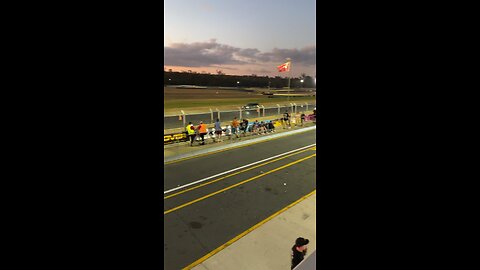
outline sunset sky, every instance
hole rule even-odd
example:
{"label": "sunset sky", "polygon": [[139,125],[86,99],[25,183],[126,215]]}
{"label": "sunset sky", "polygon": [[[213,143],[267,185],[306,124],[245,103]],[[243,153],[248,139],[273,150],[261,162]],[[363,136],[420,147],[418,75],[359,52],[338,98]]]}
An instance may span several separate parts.
{"label": "sunset sky", "polygon": [[242,0],[164,0],[164,68],[176,71],[190,70],[200,72],[208,72],[215,73],[218,69],[229,75],[245,75],[256,74],[260,76],[288,76],[286,72],[279,73],[275,67],[285,62],[286,57],[292,58],[291,76],[295,77],[303,73],[315,77],[316,61],[316,14],[315,0]]}

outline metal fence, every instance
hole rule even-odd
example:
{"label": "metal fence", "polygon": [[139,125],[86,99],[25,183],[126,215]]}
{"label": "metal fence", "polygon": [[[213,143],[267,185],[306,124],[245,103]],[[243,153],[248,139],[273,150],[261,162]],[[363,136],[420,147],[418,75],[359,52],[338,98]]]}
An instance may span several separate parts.
{"label": "metal fence", "polygon": [[280,115],[287,111],[291,114],[296,113],[306,112],[307,114],[312,112],[316,104],[308,103],[291,103],[288,105],[282,105],[278,104],[274,107],[266,107],[262,106],[257,109],[243,109],[239,107],[238,110],[222,111],[216,109],[212,109],[208,112],[200,113],[188,113],[188,111],[180,110],[178,115],[168,115],[164,116],[164,129],[184,128],[189,121],[196,125],[201,121],[207,124],[213,124],[217,118],[221,121],[231,121],[235,117],[240,120],[244,118],[249,119],[270,116]]}

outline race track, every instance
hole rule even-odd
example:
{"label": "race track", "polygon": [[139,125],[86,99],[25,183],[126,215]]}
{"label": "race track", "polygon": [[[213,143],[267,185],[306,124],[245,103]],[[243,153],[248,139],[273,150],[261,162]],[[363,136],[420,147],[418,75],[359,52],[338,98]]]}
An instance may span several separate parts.
{"label": "race track", "polygon": [[316,130],[310,130],[305,132],[207,155],[164,165],[164,268],[173,270],[184,268],[281,209],[316,189]]}

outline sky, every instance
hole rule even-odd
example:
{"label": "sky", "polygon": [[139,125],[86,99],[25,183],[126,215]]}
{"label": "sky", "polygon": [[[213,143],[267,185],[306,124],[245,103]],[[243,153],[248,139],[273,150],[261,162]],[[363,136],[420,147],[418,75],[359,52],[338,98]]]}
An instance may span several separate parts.
{"label": "sky", "polygon": [[[169,0],[164,0],[164,68],[176,71],[188,71],[216,73],[220,69],[224,74],[232,75],[287,76],[297,77],[302,73],[311,76],[316,76],[316,0]],[[291,73],[279,73],[276,67],[284,63],[286,58],[292,58]]]}

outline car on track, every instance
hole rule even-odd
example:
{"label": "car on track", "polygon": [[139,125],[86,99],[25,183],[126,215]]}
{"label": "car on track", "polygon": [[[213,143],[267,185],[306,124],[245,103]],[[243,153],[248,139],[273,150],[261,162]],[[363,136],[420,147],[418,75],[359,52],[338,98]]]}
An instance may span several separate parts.
{"label": "car on track", "polygon": [[244,109],[253,109],[258,108],[261,106],[257,103],[249,103],[245,105],[241,108]]}

